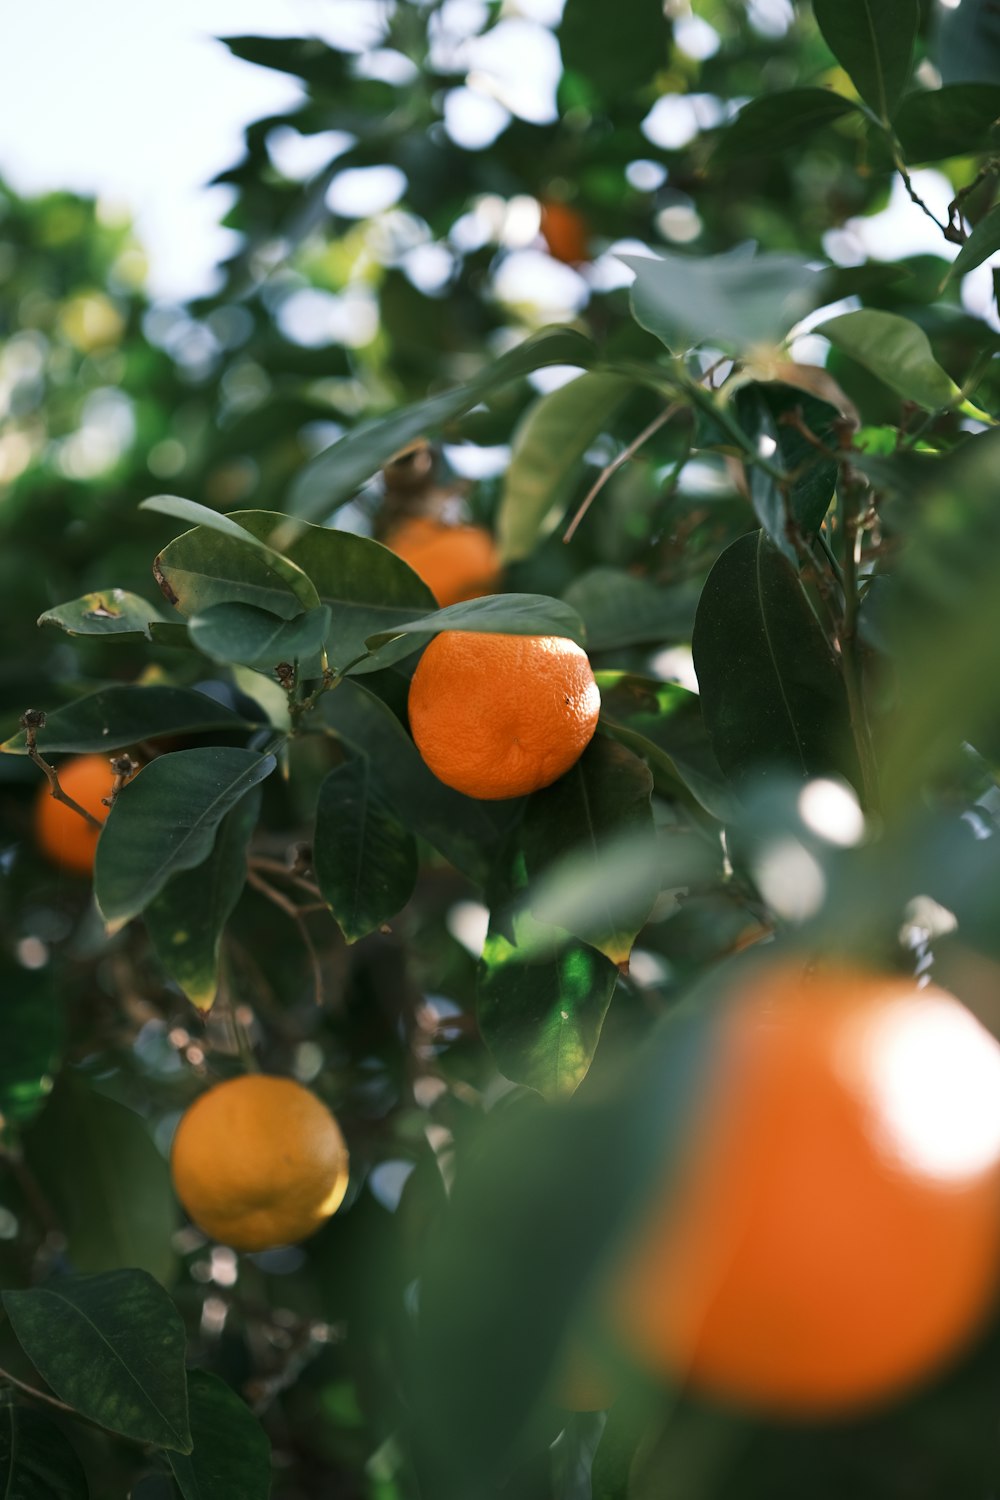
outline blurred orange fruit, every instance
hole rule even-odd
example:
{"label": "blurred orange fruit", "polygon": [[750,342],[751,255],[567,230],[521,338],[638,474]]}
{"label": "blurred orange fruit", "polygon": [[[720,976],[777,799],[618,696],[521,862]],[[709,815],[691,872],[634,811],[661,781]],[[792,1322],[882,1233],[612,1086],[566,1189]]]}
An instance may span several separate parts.
{"label": "blurred orange fruit", "polygon": [[739,1403],[790,1414],[825,1414],[886,1398],[926,1376],[959,1351],[991,1309],[1000,1268],[1000,1045],[953,995],[900,978],[837,967],[808,977],[792,965],[760,973],[722,1014],[701,1113],[692,1122],[693,1140],[671,1188],[642,1226],[615,1275],[614,1318],[624,1344],[640,1365]]}
{"label": "blurred orange fruit", "polygon": [[209,1236],[238,1250],[257,1251],[298,1242],[315,1232],[340,1206],[348,1186],[349,1154],[337,1121],[318,1097],[291,1079],[253,1074],[228,1080],[209,1089],[186,1110],[174,1136],[170,1167],[177,1195],[192,1221]]}
{"label": "blurred orange fruit", "polygon": [[501,563],[493,538],[485,528],[472,525],[451,525],[426,517],[414,517],[405,521],[389,535],[386,545],[416,571],[432,592],[441,607],[479,597],[494,591],[501,576]]}
{"label": "blurred orange fruit", "polygon": [[546,787],[576,763],[596,731],[601,698],[585,651],[567,638],[445,631],[436,636],[422,656],[412,680],[409,695],[409,720],[414,739],[426,764],[441,781],[467,795],[486,800],[512,798]]}
{"label": "blurred orange fruit", "polygon": [[540,204],[540,230],[550,255],[557,260],[570,265],[578,264],[589,260],[589,233],[585,219],[578,211],[562,202],[554,200],[542,200]]}
{"label": "blurred orange fruit", "polygon": [[[100,830],[90,825],[76,812],[53,797],[47,781],[38,789],[35,807],[34,823],[37,842],[44,854],[56,865],[83,875],[92,874]],[[66,793],[103,823],[110,810],[101,800],[111,793],[115,778],[107,755],[92,754],[75,757],[58,767],[59,783]]]}
{"label": "blurred orange fruit", "polygon": [[552,1387],[551,1399],[554,1405],[567,1412],[595,1412],[608,1410],[618,1395],[611,1375],[587,1344],[578,1339],[572,1342],[559,1365]]}

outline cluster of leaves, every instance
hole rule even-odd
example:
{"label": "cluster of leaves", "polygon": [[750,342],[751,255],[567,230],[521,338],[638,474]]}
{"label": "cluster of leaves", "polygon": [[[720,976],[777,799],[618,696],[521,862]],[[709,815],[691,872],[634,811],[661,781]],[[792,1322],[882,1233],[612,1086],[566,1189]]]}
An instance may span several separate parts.
{"label": "cluster of leaves", "polygon": [[[563,61],[557,120],[510,119],[487,152],[465,149],[447,132],[448,98],[469,73],[445,5],[397,5],[367,53],[293,39],[231,39],[236,55],[301,79],[303,106],[250,127],[231,222],[245,238],[217,297],[176,317],[162,349],[141,293],[120,283],[125,244],[72,199],[8,205],[12,239],[55,246],[58,213],[84,214],[61,250],[36,257],[50,283],[3,302],[6,344],[41,359],[14,431],[37,446],[10,483],[1,520],[9,602],[46,629],[19,633],[6,685],[4,914],[10,931],[0,1084],[4,1126],[0,1271],[15,1349],[0,1461],[26,1495],[87,1493],[76,1452],[36,1405],[40,1387],[112,1436],[71,1429],[101,1492],[251,1497],[269,1485],[263,1435],[231,1386],[253,1395],[276,1447],[275,1492],[291,1500],[331,1486],[365,1497],[554,1496],[877,1494],[984,1495],[996,1484],[990,1411],[998,1377],[995,1334],[934,1390],[833,1432],[783,1428],[621,1375],[624,1393],[607,1420],[559,1413],[547,1387],[617,1234],[682,1129],[705,1046],[698,1005],[764,942],[927,971],[983,1012],[996,976],[997,470],[995,333],[960,304],[960,279],[999,247],[992,134],[1000,93],[982,71],[999,53],[987,10],[963,7],[932,28],[914,0],[830,0],[769,38],[724,0],[700,7],[721,45],[698,64],[652,1],[630,4],[614,49],[597,0],[568,0],[557,33]],[[336,1109],[353,1150],[346,1209],[306,1247],[241,1260],[178,1225],[161,1147],[184,1104],[251,1049],[266,1069],[301,1076]],[[442,628],[567,636],[587,646],[603,697],[598,736],[565,778],[525,800],[479,803],[436,782],[409,737],[405,697],[417,652]],[[402,446],[430,434],[455,455],[509,443],[502,473],[470,501],[501,542],[508,591],[441,610],[416,574],[370,535],[380,470]],[[41,867],[25,831],[38,776],[31,759],[123,749],[144,767],[118,794],[99,844],[91,906]],[[592,237],[572,326],[537,327],[541,313],[503,303],[504,215],[473,247],[467,223],[518,196],[569,201]],[[885,202],[892,180],[942,162],[955,192],[938,257],[840,268],[822,253],[825,232]],[[112,466],[75,480],[59,447],[95,386],[127,390],[139,434]],[[282,333],[292,298],[362,291],[379,313],[368,344],[304,348]],[[382,165],[406,177],[402,208],[347,224],[327,206],[340,173]],[[682,146],[656,144],[656,100],[689,96],[719,106]],[[339,135],[329,161],[304,183],[281,175],[276,138]],[[74,345],[71,310],[87,288],[106,314],[100,350]],[[420,290],[409,251],[432,245],[451,267],[439,287]],[[819,309],[827,366],[797,358],[796,326]],[[71,515],[81,528],[53,567],[32,564]],[[634,276],[630,292],[597,274],[614,245]],[[489,912],[478,964],[454,933]],[[694,249],[668,243],[677,209],[697,218]],[[32,740],[16,720],[29,701],[47,712]],[[148,493],[164,473],[199,501]],[[475,23],[486,37],[510,19],[494,4]],[[692,649],[699,692],[672,680]],[[161,1452],[162,1474],[113,1434]],[[190,1332],[189,1409],[177,1304]],[[547,368],[578,372],[546,390]]]}

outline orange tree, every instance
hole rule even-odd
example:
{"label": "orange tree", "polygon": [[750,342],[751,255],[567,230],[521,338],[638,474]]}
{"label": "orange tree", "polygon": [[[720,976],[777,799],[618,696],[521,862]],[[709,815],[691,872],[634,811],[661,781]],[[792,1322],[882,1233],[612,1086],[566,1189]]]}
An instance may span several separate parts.
{"label": "orange tree", "polygon": [[[149,306],[130,237],[77,198],[0,199],[0,569],[5,597],[0,1218],[0,1472],[11,1495],[116,1497],[622,1500],[642,1496],[990,1496],[997,1488],[999,1188],[996,790],[1000,573],[995,316],[982,286],[999,241],[994,127],[1000,112],[1000,36],[989,6],[929,7],[910,0],[619,6],[564,5],[374,5],[365,40],[230,38],[235,55],[301,80],[300,107],[249,127],[228,222],[242,238],[214,296],[183,310]],[[895,190],[937,226],[937,251],[870,259],[867,225]],[[516,87],[540,58],[534,96]]]}

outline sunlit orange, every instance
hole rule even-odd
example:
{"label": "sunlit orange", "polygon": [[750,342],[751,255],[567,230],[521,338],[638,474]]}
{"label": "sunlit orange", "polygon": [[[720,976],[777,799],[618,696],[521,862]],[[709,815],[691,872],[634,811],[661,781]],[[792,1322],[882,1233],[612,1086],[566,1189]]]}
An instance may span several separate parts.
{"label": "sunlit orange", "polygon": [[[52,797],[46,780],[38,789],[34,819],[36,839],[43,852],[54,864],[86,876],[92,873],[100,830],[91,825],[70,807]],[[111,793],[114,777],[107,754],[80,755],[58,767],[60,785],[67,794],[103,823],[110,809],[101,800]]]}
{"label": "sunlit orange", "polygon": [[403,522],[389,536],[386,544],[414,570],[428,586],[441,607],[486,595],[498,587],[502,570],[498,552],[492,536],[485,528],[473,525],[450,525],[438,520],[422,517],[412,517]]}
{"label": "sunlit orange", "polygon": [[1000,1046],[963,1005],[943,990],[846,968],[829,969],[809,977],[788,964],[759,974],[722,1015],[707,1087],[675,1185],[640,1229],[615,1277],[614,1318],[624,1343],[640,1365],[736,1402],[785,1413],[830,1413],[886,1398],[927,1376],[962,1349],[989,1312],[996,1292],[1000,1262]]}

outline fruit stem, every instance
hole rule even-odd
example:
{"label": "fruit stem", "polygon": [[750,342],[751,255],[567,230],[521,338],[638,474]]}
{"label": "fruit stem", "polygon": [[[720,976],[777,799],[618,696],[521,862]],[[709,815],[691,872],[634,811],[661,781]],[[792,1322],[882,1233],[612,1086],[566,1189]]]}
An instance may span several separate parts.
{"label": "fruit stem", "polygon": [[61,786],[56,768],[49,764],[37,749],[36,742],[38,728],[44,728],[46,717],[43,711],[28,709],[21,715],[20,723],[25,732],[27,755],[43,771],[49,782],[52,796],[84,819],[90,826],[99,831],[103,828],[101,821],[66,793]]}

